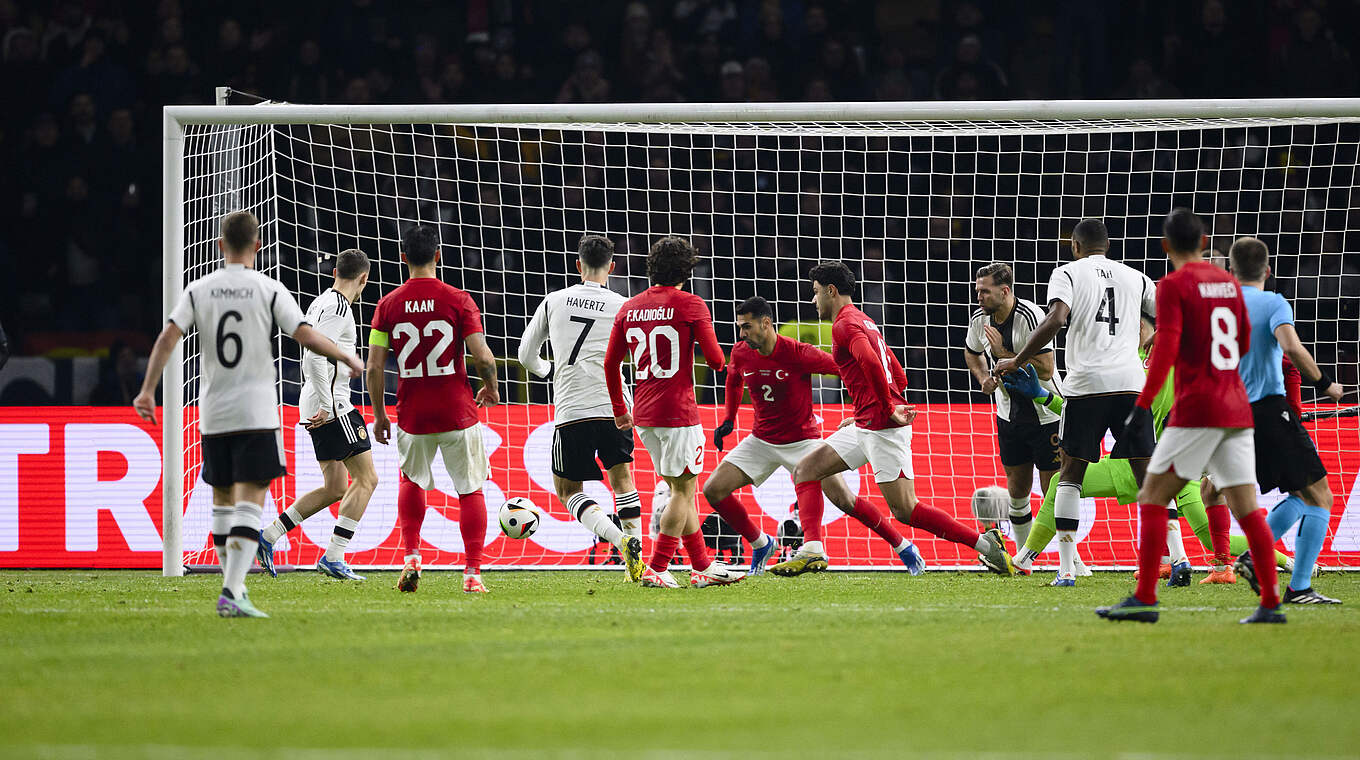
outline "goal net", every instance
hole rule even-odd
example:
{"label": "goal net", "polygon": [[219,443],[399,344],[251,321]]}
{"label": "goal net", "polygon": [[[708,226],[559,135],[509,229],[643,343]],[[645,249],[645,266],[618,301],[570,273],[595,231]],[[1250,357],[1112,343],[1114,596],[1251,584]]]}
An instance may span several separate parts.
{"label": "goal net", "polygon": [[[1257,235],[1271,247],[1275,287],[1294,304],[1298,332],[1325,369],[1351,390],[1358,384],[1360,265],[1344,252],[1360,249],[1357,174],[1360,105],[1274,101],[1195,115],[1188,104],[1095,104],[972,104],[914,112],[911,104],[837,104],[748,107],[451,107],[428,109],[262,106],[167,109],[183,144],[167,143],[167,295],[218,266],[217,223],[231,209],[251,209],[263,223],[259,268],[292,289],[303,308],[330,285],[334,254],[356,246],[374,261],[370,284],[355,307],[363,345],[376,301],[405,279],[398,252],[401,230],[417,222],[437,226],[442,240],[440,278],[470,292],[482,309],[488,343],[499,358],[502,405],[480,413],[491,465],[486,563],[491,566],[587,567],[611,561],[609,549],[572,520],[551,489],[551,384],[530,375],[513,359],[523,328],[544,294],[575,282],[574,250],[582,234],[607,234],[619,251],[611,288],[630,296],[644,289],[646,248],[661,235],[688,236],[704,257],[689,287],[710,303],[720,341],[729,349],[736,338],[734,305],[754,294],[770,300],[782,333],[829,348],[830,332],[811,308],[806,273],[819,259],[844,259],[861,280],[855,299],[877,322],[908,371],[911,401],[920,409],[913,445],[917,492],[923,501],[971,522],[969,499],[976,488],[1003,484],[992,407],[964,365],[963,349],[977,267],[998,260],[1014,267],[1017,296],[1044,305],[1049,272],[1070,257],[1067,234],[1084,216],[1104,218],[1113,239],[1111,255],[1159,279],[1168,269],[1160,244],[1160,221],[1173,206],[1189,206],[1205,220],[1218,255],[1239,235]],[[201,482],[196,413],[199,347],[191,335],[167,382],[167,486],[167,554],[212,565],[209,525],[211,489]],[[1354,565],[1360,557],[1360,508],[1352,507],[1360,454],[1356,417],[1338,416],[1308,422],[1337,496],[1322,565]],[[274,483],[265,521],[322,481],[309,438],[298,422],[299,348],[284,337],[278,341],[279,396],[290,475]],[[373,445],[380,483],[349,549],[356,566],[399,566],[396,445]],[[1081,518],[1082,556],[1094,567],[1126,567],[1134,564],[1138,510],[1107,499],[1085,499]],[[422,537],[426,566],[459,566],[463,556],[451,483],[438,467]],[[836,567],[894,567],[898,560],[885,543],[828,504],[827,546]],[[790,526],[795,498],[789,475],[780,470],[763,485],[739,494],[772,536]],[[309,565],[323,551],[334,521],[333,508],[314,517],[280,543],[280,564]],[[543,526],[528,540],[509,540],[497,532],[494,511],[510,496],[527,496],[547,513]],[[977,567],[973,554],[919,531],[905,529],[933,567]],[[721,415],[723,379],[699,365],[694,378],[707,432]],[[817,390],[825,433],[850,412],[834,377]],[[656,478],[639,444],[635,474],[648,517]],[[846,482],[885,508],[868,472]],[[1191,560],[1203,565],[1206,554],[1187,526],[1183,532]],[[599,483],[586,491],[607,506],[613,496]],[[361,378],[354,379],[354,402],[368,411]],[[1317,403],[1305,385],[1304,406],[1332,411],[1341,407]],[[395,371],[388,367],[388,404],[394,403]],[[739,419],[738,437],[750,429],[748,406]],[[721,458],[709,447],[706,472]]]}

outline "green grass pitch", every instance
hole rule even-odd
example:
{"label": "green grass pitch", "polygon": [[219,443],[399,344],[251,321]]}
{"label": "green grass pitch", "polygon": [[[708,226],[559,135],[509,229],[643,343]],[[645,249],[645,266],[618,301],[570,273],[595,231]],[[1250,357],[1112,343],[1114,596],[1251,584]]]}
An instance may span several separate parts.
{"label": "green grass pitch", "polygon": [[1348,601],[1341,607],[1295,607],[1286,626],[1240,626],[1236,621],[1255,606],[1246,584],[1167,590],[1160,624],[1113,624],[1096,618],[1091,609],[1130,593],[1130,574],[1100,574],[1072,589],[1048,588],[1049,573],[1014,580],[979,574],[831,573],[794,579],[759,577],[730,588],[660,591],[626,585],[618,572],[486,572],[490,596],[465,596],[457,572],[427,572],[418,595],[398,594],[393,573],[372,573],[366,583],[339,583],[308,573],[249,578],[252,597],[270,620],[221,620],[213,613],[218,577],[167,579],[148,572],[0,572],[0,756],[46,758],[581,758],[670,758],[1071,757],[1354,757],[1360,747],[1360,574],[1326,574],[1318,589]]}

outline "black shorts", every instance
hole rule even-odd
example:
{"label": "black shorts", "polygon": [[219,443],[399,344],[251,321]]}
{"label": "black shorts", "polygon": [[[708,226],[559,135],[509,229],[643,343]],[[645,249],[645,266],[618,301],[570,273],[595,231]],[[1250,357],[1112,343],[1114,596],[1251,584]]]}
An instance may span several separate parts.
{"label": "black shorts", "polygon": [[1258,483],[1263,493],[1276,488],[1286,493],[1300,490],[1325,477],[1327,473],[1314,444],[1284,396],[1272,395],[1261,399],[1251,405],[1255,430],[1256,473]]}
{"label": "black shorts", "polygon": [[1033,465],[1041,471],[1058,470],[1060,465],[1059,444],[1059,421],[1043,424],[1035,422],[1027,423],[1015,423],[996,417],[1001,464],[1007,467],[1023,465]]}
{"label": "black shorts", "polygon": [[1113,433],[1117,442],[1109,456],[1114,459],[1139,459],[1150,458],[1156,443],[1154,427],[1150,416],[1145,417],[1145,423],[1138,429],[1125,434],[1124,422],[1136,401],[1138,393],[1116,393],[1069,398],[1065,400],[1060,423],[1061,448],[1071,457],[1089,462],[1099,461],[1101,454],[1101,445],[1107,431]]}
{"label": "black shorts", "polygon": [[211,486],[219,488],[228,488],[237,483],[266,483],[287,474],[280,430],[270,430],[233,433],[203,437],[201,442],[203,462],[202,479]]}
{"label": "black shorts", "polygon": [[352,410],[346,414],[330,420],[319,427],[308,430],[312,440],[315,456],[318,461],[342,461],[371,449],[371,444],[363,416],[356,410]]}
{"label": "black shorts", "polygon": [[607,469],[622,463],[633,462],[634,437],[631,431],[620,431],[612,419],[597,418],[566,423],[554,429],[552,471],[557,476],[574,482],[597,481],[604,480],[600,465]]}

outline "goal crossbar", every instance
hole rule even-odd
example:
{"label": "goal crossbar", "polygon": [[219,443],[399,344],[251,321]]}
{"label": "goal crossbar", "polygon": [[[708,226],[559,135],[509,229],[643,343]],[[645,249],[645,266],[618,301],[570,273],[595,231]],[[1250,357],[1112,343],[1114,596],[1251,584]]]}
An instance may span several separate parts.
{"label": "goal crossbar", "polygon": [[[1204,127],[1300,125],[1327,122],[1360,122],[1360,98],[1313,98],[1309,99],[1101,100],[1057,101],[763,103],[758,104],[686,103],[501,105],[485,104],[435,105],[306,105],[270,103],[244,106],[166,106],[163,111],[163,308],[168,313],[183,292],[185,229],[185,127],[197,125],[373,125],[377,124],[524,125],[547,129],[556,126],[578,130],[683,131],[742,134],[764,124],[764,133],[801,134],[868,136],[894,134],[1026,134],[1183,129]],[[177,347],[164,372],[163,573],[176,576],[183,572],[182,522],[184,502],[183,472],[184,372],[183,347]]]}

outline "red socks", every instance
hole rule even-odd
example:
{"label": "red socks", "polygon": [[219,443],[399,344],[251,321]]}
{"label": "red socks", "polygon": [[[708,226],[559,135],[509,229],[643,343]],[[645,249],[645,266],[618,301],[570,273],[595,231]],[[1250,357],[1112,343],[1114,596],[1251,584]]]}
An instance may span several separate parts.
{"label": "red socks", "polygon": [[[1141,522],[1140,537],[1137,551],[1139,571],[1135,596],[1145,604],[1154,604],[1157,600],[1157,588],[1161,558],[1166,551],[1166,545],[1168,525],[1166,505],[1139,504]],[[1270,555],[1273,562],[1273,550]]]}
{"label": "red socks", "polygon": [[944,539],[975,549],[981,534],[977,531],[965,526],[941,510],[926,505],[922,502],[918,502],[912,511],[909,522],[912,526],[926,531]]}
{"label": "red socks", "polygon": [[1211,540],[1211,547],[1214,557],[1214,565],[1232,565],[1230,546],[1230,513],[1229,508],[1225,505],[1206,505],[1206,512]]}
{"label": "red socks", "polygon": [[749,543],[753,543],[759,539],[763,533],[751,517],[742,501],[735,494],[731,494],[717,504],[712,505],[714,509],[722,519]]}
{"label": "red socks", "polygon": [[458,500],[460,507],[460,531],[465,551],[465,572],[479,572],[484,548],[487,523],[487,515],[483,493],[479,490],[469,494],[461,495]]}
{"label": "red socks", "polygon": [[692,569],[696,571],[702,572],[708,569],[712,563],[711,558],[708,553],[701,530],[697,530],[682,537],[686,552],[689,556]]}
{"label": "red socks", "polygon": [[824,509],[823,495],[819,481],[808,481],[795,484],[797,499],[799,522],[803,530],[805,542],[822,540],[822,520]]}
{"label": "red socks", "polygon": [[406,477],[403,473],[399,473],[399,486],[397,503],[399,528],[403,547],[407,555],[419,553],[420,533],[426,511],[425,492],[420,486]]}
{"label": "red socks", "polygon": [[1275,564],[1274,539],[1266,518],[1266,510],[1257,508],[1243,518],[1239,518],[1238,522],[1247,538],[1260,590],[1261,606],[1268,608],[1274,608],[1280,604],[1277,569]]}
{"label": "red socks", "polygon": [[653,552],[648,564],[651,569],[658,573],[665,572],[668,568],[671,559],[679,547],[680,538],[661,533],[653,543]]}
{"label": "red socks", "polygon": [[903,542],[904,538],[884,513],[880,511],[870,502],[864,498],[857,498],[854,507],[853,517],[859,521],[887,542],[895,549]]}

